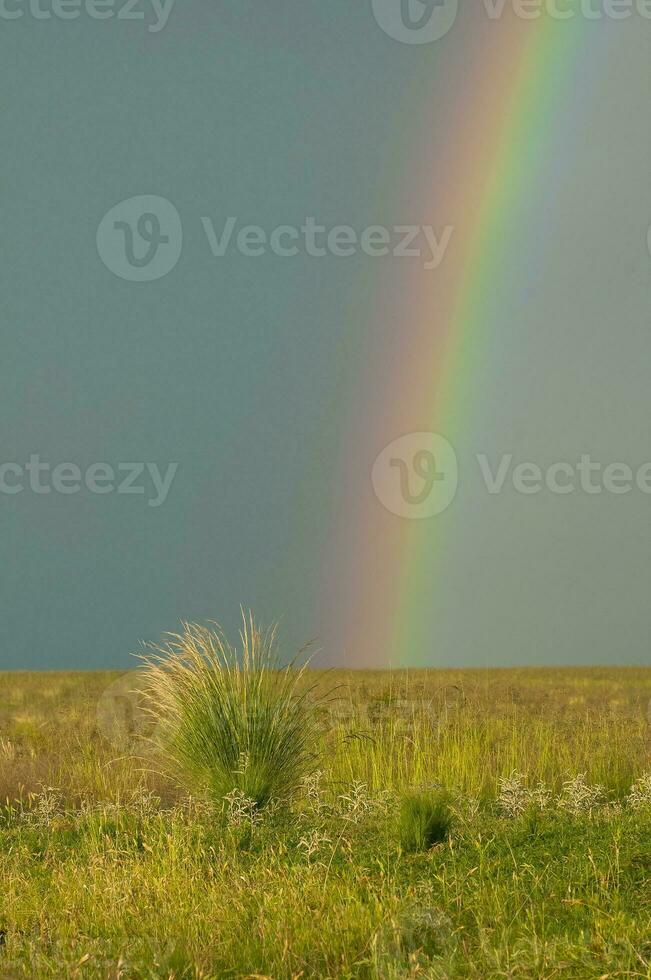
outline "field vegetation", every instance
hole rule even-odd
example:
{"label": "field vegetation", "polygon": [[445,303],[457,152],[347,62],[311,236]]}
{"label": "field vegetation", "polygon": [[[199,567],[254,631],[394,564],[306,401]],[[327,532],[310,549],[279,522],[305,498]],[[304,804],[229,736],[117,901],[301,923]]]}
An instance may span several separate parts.
{"label": "field vegetation", "polygon": [[[172,730],[156,718],[163,702],[145,695],[143,673],[0,674],[0,978],[346,978],[590,978],[651,977],[651,669],[567,669],[372,671],[292,674],[263,691],[265,705],[252,729],[232,687],[221,688],[221,709],[211,716],[205,699],[193,702],[209,746],[180,745],[200,767],[170,764]],[[274,724],[273,691],[284,690],[289,729],[301,720],[291,707],[299,697],[306,713],[295,782],[287,748]],[[260,725],[273,741],[272,769],[267,758],[250,759]],[[273,790],[275,765],[283,767],[277,800]],[[266,777],[259,784],[246,767],[254,764]]]}

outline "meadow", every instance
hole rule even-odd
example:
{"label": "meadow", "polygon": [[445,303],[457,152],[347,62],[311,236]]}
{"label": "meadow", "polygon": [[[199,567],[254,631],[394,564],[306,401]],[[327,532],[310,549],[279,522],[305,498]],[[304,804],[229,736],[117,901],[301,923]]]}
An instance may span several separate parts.
{"label": "meadow", "polygon": [[651,977],[651,668],[542,669],[309,672],[305,679],[327,698],[318,702],[318,761],[288,805],[254,809],[242,794],[230,793],[221,809],[174,778],[144,738],[151,720],[141,709],[136,676],[101,673],[0,673],[0,977],[211,978],[571,978]]}

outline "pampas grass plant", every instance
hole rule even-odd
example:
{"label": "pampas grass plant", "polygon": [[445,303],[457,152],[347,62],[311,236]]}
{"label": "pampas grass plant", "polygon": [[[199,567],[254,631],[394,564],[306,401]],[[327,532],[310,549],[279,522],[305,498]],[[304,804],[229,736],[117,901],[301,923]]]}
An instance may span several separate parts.
{"label": "pampas grass plant", "polygon": [[181,634],[170,634],[162,645],[153,647],[144,653],[147,709],[156,721],[152,736],[167,769],[190,788],[218,805],[233,794],[260,810],[273,801],[287,801],[315,767],[318,754],[318,730],[314,713],[319,703],[303,680],[307,663],[299,664],[296,659],[283,667],[278,655],[276,629],[259,630],[251,614],[243,614],[239,649],[231,646],[218,624],[204,626],[184,622]]}

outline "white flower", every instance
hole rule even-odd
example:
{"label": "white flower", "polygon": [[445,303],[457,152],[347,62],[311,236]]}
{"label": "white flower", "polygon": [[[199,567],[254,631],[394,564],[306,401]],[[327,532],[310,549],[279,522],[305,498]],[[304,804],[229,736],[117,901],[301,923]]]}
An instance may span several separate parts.
{"label": "white flower", "polygon": [[629,807],[633,809],[651,808],[651,770],[645,773],[636,780],[631,789],[626,801]]}

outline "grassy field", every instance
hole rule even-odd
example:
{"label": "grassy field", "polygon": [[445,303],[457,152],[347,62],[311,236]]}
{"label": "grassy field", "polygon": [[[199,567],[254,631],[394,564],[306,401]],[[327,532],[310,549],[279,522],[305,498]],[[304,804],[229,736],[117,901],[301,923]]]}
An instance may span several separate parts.
{"label": "grassy field", "polygon": [[[578,978],[651,977],[651,669],[596,669],[376,672],[334,672],[309,678],[333,694],[320,710],[321,756],[318,773],[308,779],[290,809],[253,812],[234,797],[221,814],[163,773],[160,759],[141,742],[149,724],[132,692],[137,680],[106,673],[0,675],[0,977],[267,978]],[[405,806],[415,794],[441,793],[445,789],[448,826],[434,846],[419,846],[405,826]]]}

